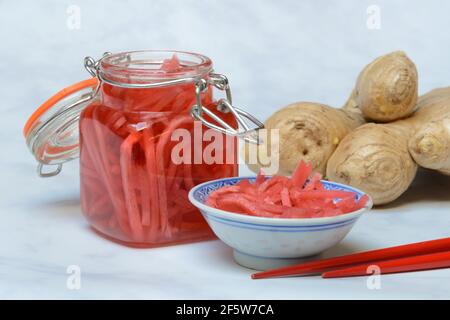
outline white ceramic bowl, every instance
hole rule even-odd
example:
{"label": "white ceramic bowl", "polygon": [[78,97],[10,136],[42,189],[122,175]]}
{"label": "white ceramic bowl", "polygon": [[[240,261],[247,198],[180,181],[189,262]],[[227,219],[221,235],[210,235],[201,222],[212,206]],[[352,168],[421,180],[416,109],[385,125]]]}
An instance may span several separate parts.
{"label": "white ceramic bowl", "polygon": [[[254,180],[254,177],[234,177],[210,181],[196,186],[189,191],[189,200],[199,209],[214,232],[223,242],[232,247],[235,260],[239,265],[258,270],[266,270],[300,262],[306,258],[320,253],[339,243],[347,234],[361,215],[372,207],[371,198],[362,209],[346,214],[332,217],[316,218],[264,218],[235,213],[217,209],[206,205],[205,202],[210,192],[227,185],[233,185],[244,179]],[[361,191],[346,185],[322,180],[326,189],[350,191],[355,193],[358,200],[365,193]]]}

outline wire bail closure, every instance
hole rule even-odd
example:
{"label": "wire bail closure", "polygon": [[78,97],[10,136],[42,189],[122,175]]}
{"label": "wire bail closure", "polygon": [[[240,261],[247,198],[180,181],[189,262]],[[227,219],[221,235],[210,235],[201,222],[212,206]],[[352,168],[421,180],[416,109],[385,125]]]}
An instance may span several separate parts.
{"label": "wire bail closure", "polygon": [[[209,80],[201,79],[195,82],[196,104],[191,109],[191,116],[196,120],[200,121],[207,127],[227,135],[237,137],[254,144],[260,144],[261,142],[258,136],[257,131],[264,128],[264,124],[251,114],[243,110],[232,105],[232,98],[231,91],[227,77],[221,74],[209,73]],[[222,112],[225,113],[231,112],[237,121],[241,129],[236,129],[229,125],[222,119],[208,109],[202,106],[200,93],[207,91],[208,84],[211,84],[220,90],[225,91],[226,99],[219,99],[218,102],[217,109]],[[202,115],[204,113],[217,122],[220,126],[206,120]],[[248,121],[256,127],[251,128],[247,122]]]}
{"label": "wire bail closure", "polygon": [[[196,77],[188,77],[180,79],[168,80],[159,82],[132,84],[128,83],[121,83],[104,77],[101,72],[99,66],[102,59],[111,55],[111,52],[105,52],[102,58],[97,61],[89,56],[84,58],[84,65],[86,69],[93,77],[97,77],[99,81],[98,86],[94,94],[95,95],[99,88],[102,82],[115,86],[127,88],[151,88],[186,83],[195,83],[196,105],[192,106],[190,114],[196,120],[200,121],[207,127],[227,135],[237,137],[251,143],[257,144],[261,143],[257,131],[264,128],[264,124],[251,114],[243,110],[232,105],[232,95],[228,79],[225,75],[210,72],[207,79]],[[236,129],[229,125],[222,119],[208,109],[202,106],[201,99],[201,93],[205,92],[210,84],[222,91],[225,91],[226,98],[219,99],[217,108],[220,112],[225,113],[231,112],[241,128]],[[202,115],[204,113],[218,124],[212,123],[206,120]],[[253,125],[252,129],[248,124]]]}

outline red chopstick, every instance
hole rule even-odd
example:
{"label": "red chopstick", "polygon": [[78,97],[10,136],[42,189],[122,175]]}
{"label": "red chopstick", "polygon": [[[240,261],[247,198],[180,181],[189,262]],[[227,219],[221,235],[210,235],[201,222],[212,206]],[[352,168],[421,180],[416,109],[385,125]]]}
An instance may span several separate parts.
{"label": "red chopstick", "polygon": [[347,267],[359,264],[377,261],[395,259],[446,251],[450,251],[450,238],[445,238],[421,242],[380,249],[374,250],[332,258],[318,260],[305,263],[256,273],[252,275],[252,279],[261,279],[273,277],[289,276],[309,274],[321,273],[339,268]]}
{"label": "red chopstick", "polygon": [[379,269],[379,274],[384,274],[405,272],[414,271],[421,271],[442,268],[446,268],[450,267],[450,251],[441,252],[404,258],[390,260],[371,263],[373,264],[365,264],[326,272],[322,274],[322,278],[334,278],[343,277],[366,276],[374,274],[368,270],[370,267],[376,265]]}

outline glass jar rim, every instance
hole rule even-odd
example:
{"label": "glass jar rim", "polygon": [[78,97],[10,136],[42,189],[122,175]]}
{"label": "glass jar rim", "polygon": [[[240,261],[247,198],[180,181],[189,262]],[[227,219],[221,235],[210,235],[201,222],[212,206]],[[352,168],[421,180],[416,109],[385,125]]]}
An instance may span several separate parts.
{"label": "glass jar rim", "polygon": [[[160,82],[193,78],[201,78],[212,71],[212,62],[210,58],[201,54],[184,51],[168,50],[142,50],[138,51],[132,51],[110,54],[101,59],[99,66],[99,72],[101,77],[106,80],[113,80],[114,83],[125,83]],[[175,55],[178,59],[181,66],[179,70],[168,72],[160,69],[165,60],[173,58]]]}

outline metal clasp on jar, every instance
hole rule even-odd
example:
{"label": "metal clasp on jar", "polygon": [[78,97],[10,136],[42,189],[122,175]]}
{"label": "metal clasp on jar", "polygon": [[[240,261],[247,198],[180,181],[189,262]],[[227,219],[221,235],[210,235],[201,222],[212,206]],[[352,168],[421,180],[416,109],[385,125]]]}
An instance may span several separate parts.
{"label": "metal clasp on jar", "polygon": [[[106,52],[99,60],[89,57],[84,58],[84,66],[93,78],[79,82],[59,92],[49,99],[31,116],[26,125],[27,130],[25,134],[28,145],[38,162],[37,173],[42,177],[50,177],[61,173],[63,163],[78,157],[79,145],[71,141],[61,142],[71,136],[72,124],[78,122],[81,110],[97,96],[103,82],[115,86],[127,88],[151,88],[190,83],[195,85],[196,104],[191,109],[191,116],[196,120],[200,121],[206,126],[227,135],[238,137],[252,143],[260,143],[258,136],[258,130],[264,128],[263,124],[254,116],[243,110],[233,106],[230,86],[226,76],[214,73],[210,69],[201,75],[171,79],[165,79],[158,82],[136,83],[118,82],[114,79],[104,76],[100,66],[102,59],[109,57],[112,53]],[[238,128],[234,128],[226,122],[219,116],[203,106],[201,100],[201,95],[211,85],[224,92],[226,97],[217,101],[217,108],[219,112],[226,113],[231,112],[238,123]],[[52,154],[53,158],[37,156],[36,149],[42,151],[42,147],[47,141],[51,141],[50,145],[59,148],[63,146],[61,154]],[[216,123],[211,123],[202,116],[205,114]],[[62,101],[64,101],[55,111],[53,107]],[[46,167],[53,167],[52,171]],[[125,59],[131,59],[128,55]],[[67,100],[70,95],[71,99]]]}
{"label": "metal clasp on jar", "polygon": [[[211,73],[210,72],[208,80],[200,79],[195,82],[195,86],[196,100],[197,104],[192,107],[191,114],[194,119],[202,122],[205,126],[230,136],[235,136],[251,143],[259,144],[260,142],[257,131],[264,128],[264,124],[251,114],[243,110],[232,105],[232,96],[230,86],[227,77],[221,74]],[[222,112],[225,113],[231,112],[241,128],[235,129],[214,113],[208,109],[202,106],[200,94],[206,91],[209,83],[220,90],[225,91],[226,97],[218,100],[217,109]],[[203,113],[210,117],[220,125],[217,125],[206,120],[202,115]],[[248,121],[255,126],[252,129],[246,121]]]}
{"label": "metal clasp on jar", "polygon": [[[200,121],[206,126],[222,133],[240,138],[248,142],[257,144],[261,143],[257,131],[264,128],[264,124],[251,114],[243,110],[232,105],[232,95],[228,79],[225,75],[214,73],[209,73],[208,79],[200,78],[187,78],[158,82],[133,84],[127,83],[119,83],[103,77],[99,70],[100,60],[112,54],[106,51],[101,59],[96,61],[91,57],[86,57],[84,61],[84,66],[91,75],[99,79],[99,86],[102,81],[115,86],[130,88],[150,88],[191,82],[195,83],[196,104],[191,108],[191,116],[196,120]],[[202,106],[201,99],[201,93],[207,91],[209,83],[218,89],[225,92],[226,97],[218,100],[217,109],[224,113],[231,112],[241,128],[235,129],[215,114],[206,108]],[[220,125],[209,122],[202,116],[203,112],[207,115]],[[253,127],[249,127],[248,120]]]}

